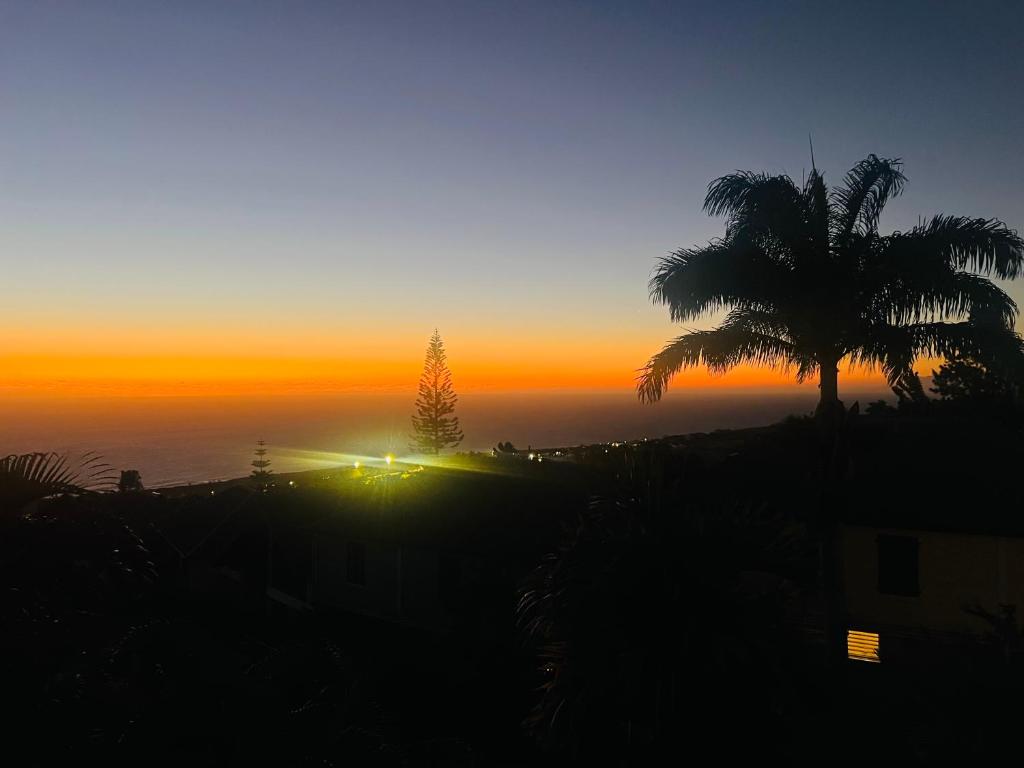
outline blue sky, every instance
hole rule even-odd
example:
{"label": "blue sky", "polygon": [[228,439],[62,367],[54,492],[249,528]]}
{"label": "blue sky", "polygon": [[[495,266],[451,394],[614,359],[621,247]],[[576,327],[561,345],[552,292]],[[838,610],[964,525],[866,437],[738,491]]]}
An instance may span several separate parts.
{"label": "blue sky", "polygon": [[566,344],[602,333],[647,350],[627,363],[634,369],[673,332],[664,312],[646,303],[646,279],[660,254],[720,234],[720,224],[699,211],[707,181],[739,167],[800,175],[809,166],[808,135],[812,133],[817,162],[832,182],[867,152],[904,158],[910,183],[883,220],[882,228],[904,228],[935,212],[998,217],[1024,229],[1022,11],[1020,3],[584,2],[8,2],[0,3],[0,258],[4,262],[3,341],[26,342],[68,323],[102,331],[115,346],[127,327],[167,339],[183,323],[239,336],[257,314],[261,325],[287,334],[360,328],[362,337],[416,352],[435,324],[457,339],[508,338],[528,330]]}

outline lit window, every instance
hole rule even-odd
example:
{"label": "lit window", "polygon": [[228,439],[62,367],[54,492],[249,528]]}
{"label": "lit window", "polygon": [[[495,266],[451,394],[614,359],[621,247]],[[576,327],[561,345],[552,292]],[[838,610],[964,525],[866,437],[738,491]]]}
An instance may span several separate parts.
{"label": "lit window", "polygon": [[848,635],[848,659],[876,663],[880,663],[879,648],[879,634],[871,632],[849,630]]}

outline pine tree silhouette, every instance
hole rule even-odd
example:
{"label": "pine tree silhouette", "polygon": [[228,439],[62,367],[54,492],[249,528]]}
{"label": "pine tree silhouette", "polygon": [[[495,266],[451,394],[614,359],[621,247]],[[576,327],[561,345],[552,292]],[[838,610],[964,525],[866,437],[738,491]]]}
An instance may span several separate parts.
{"label": "pine tree silhouette", "polygon": [[457,396],[453,389],[442,339],[436,328],[427,348],[424,370],[419,382],[418,397],[415,404],[416,412],[412,419],[414,433],[411,450],[427,454],[438,454],[441,450],[458,445],[463,438],[458,419],[453,413],[457,402]]}
{"label": "pine tree silhouette", "polygon": [[269,481],[272,471],[267,468],[272,464],[270,460],[265,458],[267,451],[264,440],[257,440],[257,447],[254,452],[255,458],[251,463],[253,470],[250,477],[260,482],[265,483]]}

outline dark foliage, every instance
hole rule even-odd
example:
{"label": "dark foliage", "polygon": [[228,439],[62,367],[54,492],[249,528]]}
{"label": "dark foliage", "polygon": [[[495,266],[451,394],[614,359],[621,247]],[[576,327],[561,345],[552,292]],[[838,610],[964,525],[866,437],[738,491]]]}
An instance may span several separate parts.
{"label": "dark foliage", "polygon": [[911,371],[894,384],[892,388],[897,398],[898,407],[902,409],[922,409],[928,406],[928,398],[917,372]]}
{"label": "dark foliage", "polygon": [[[797,707],[784,661],[787,656],[782,620],[813,573],[813,554],[801,527],[761,507],[694,504],[684,489],[695,474],[681,469],[669,452],[651,447],[624,451],[623,484],[615,495],[595,499],[559,551],[548,556],[521,594],[518,611],[520,627],[540,662],[540,697],[526,723],[540,743],[551,751],[583,763],[650,765],[661,755],[679,754],[681,739],[695,751],[713,750],[719,757],[784,755]],[[741,741],[729,737],[738,731],[747,736]]]}
{"label": "dark foliage", "polygon": [[76,460],[65,454],[50,452],[37,452],[25,454],[13,454],[0,459],[0,516],[16,514],[29,504],[49,496],[70,493],[82,493],[111,487],[117,479],[109,465],[98,454],[86,453]]}
{"label": "dark foliage", "polygon": [[932,372],[932,391],[943,401],[960,404],[1011,406],[1020,392],[1020,383],[989,368],[983,364],[971,358],[956,358],[943,362],[939,369]]}

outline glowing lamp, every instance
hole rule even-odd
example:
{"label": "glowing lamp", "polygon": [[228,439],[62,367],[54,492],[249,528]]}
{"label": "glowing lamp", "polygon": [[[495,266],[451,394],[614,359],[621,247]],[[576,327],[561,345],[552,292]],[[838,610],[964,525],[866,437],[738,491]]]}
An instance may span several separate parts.
{"label": "glowing lamp", "polygon": [[385,460],[388,466],[390,466],[395,458],[390,454],[386,455]]}

